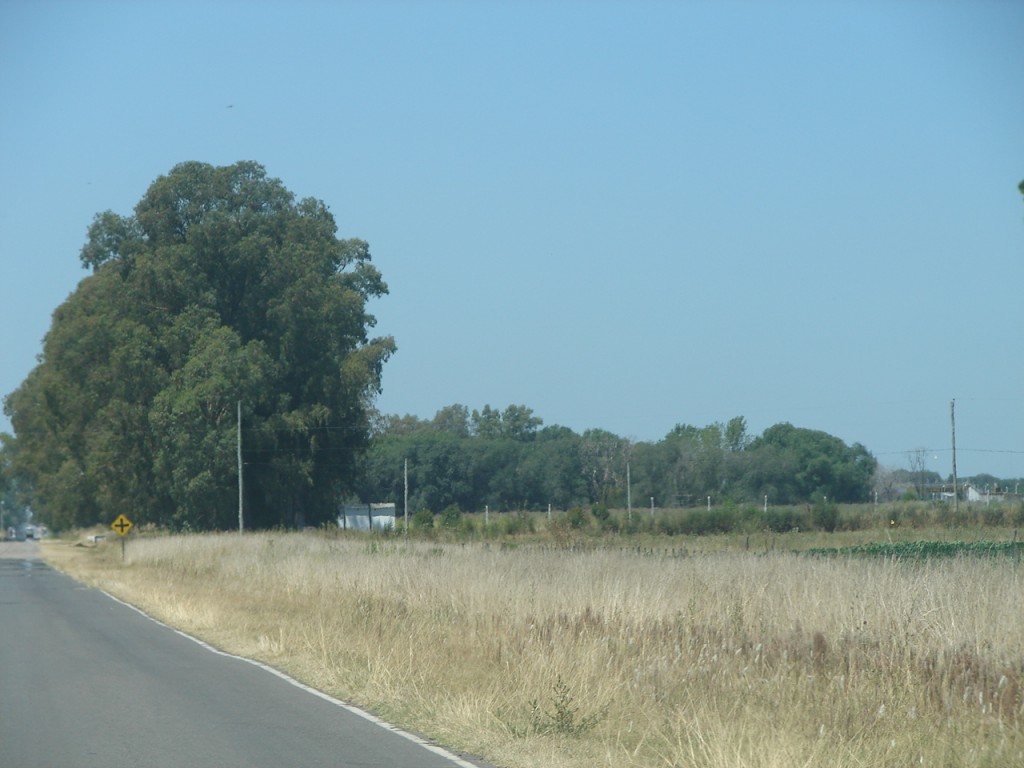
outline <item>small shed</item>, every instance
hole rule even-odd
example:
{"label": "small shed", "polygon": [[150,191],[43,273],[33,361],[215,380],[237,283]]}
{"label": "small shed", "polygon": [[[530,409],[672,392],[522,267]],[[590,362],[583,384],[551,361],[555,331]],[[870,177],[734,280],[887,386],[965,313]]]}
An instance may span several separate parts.
{"label": "small shed", "polygon": [[378,531],[395,530],[396,503],[370,503],[368,504],[345,504],[338,518],[338,524],[340,528],[350,530]]}

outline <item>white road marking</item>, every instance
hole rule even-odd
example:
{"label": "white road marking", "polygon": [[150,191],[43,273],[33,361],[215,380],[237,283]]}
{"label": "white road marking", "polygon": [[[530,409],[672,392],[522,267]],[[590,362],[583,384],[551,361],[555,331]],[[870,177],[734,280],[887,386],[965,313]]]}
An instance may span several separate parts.
{"label": "white road marking", "polygon": [[305,692],[313,695],[364,719],[392,733],[400,736],[450,761],[459,768],[480,768],[439,746],[428,742],[416,735],[403,730],[355,706],[342,701],[299,681],[271,666],[259,661],[223,651],[194,636],[173,627],[151,616],[137,607],[126,602],[103,590],[99,590],[104,594],[116,602],[131,609],[147,619],[197,644],[206,650],[223,657],[234,659],[250,664],[272,674]]}

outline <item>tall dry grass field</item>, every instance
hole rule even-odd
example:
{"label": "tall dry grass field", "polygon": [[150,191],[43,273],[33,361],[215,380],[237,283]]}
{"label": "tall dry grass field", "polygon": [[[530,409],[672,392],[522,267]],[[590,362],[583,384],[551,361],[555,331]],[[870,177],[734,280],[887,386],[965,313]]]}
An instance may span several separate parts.
{"label": "tall dry grass field", "polygon": [[812,558],[790,554],[715,554],[682,558],[642,556],[620,551],[567,552],[298,534],[234,534],[132,540],[123,565],[118,544],[87,550],[52,543],[46,550],[57,565],[220,647],[268,662],[311,684],[447,744],[508,767],[678,766],[744,768],[1024,765],[1024,571],[1013,561],[961,559],[920,563]]}

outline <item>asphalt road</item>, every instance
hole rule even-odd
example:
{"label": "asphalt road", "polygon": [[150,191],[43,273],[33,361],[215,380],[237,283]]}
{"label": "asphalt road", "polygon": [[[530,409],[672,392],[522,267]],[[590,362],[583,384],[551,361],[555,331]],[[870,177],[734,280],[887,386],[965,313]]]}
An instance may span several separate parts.
{"label": "asphalt road", "polygon": [[244,659],[224,655],[154,621],[100,591],[86,587],[42,563],[35,542],[0,543],[0,765],[4,768],[271,768],[331,766],[341,768],[467,768],[482,765],[429,744]]}

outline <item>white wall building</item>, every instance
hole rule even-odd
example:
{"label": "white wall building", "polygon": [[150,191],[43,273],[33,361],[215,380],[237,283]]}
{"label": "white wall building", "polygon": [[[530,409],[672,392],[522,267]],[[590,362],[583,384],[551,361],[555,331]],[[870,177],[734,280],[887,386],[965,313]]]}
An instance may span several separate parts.
{"label": "white wall building", "polygon": [[343,529],[354,530],[377,531],[394,530],[395,526],[396,507],[395,503],[372,503],[370,504],[345,505],[338,519],[338,526]]}

